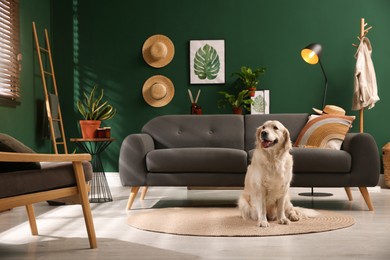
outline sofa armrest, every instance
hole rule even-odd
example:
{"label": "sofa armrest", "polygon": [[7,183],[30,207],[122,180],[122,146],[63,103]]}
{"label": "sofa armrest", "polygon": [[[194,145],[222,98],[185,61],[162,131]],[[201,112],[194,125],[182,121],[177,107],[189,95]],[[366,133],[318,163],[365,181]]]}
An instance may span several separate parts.
{"label": "sofa armrest", "polygon": [[146,176],[148,172],[146,168],[146,154],[151,151],[155,149],[154,142],[151,136],[147,134],[141,133],[143,134],[132,134],[127,136],[122,142],[119,157],[119,169],[120,179],[123,186],[146,186]]}
{"label": "sofa armrest", "polygon": [[378,183],[380,171],[380,160],[379,153],[377,145],[373,136],[367,133],[348,133],[342,145],[341,149],[346,151],[350,153],[352,157],[351,180],[351,186],[363,187],[367,187],[376,186]]}

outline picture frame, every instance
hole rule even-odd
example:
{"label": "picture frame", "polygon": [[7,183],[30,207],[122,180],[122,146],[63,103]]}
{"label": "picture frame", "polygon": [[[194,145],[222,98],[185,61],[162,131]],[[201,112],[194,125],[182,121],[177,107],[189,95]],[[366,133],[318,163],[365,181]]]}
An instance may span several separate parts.
{"label": "picture frame", "polygon": [[225,84],[225,40],[190,40],[189,48],[190,56],[190,84]]}
{"label": "picture frame", "polygon": [[251,105],[251,114],[270,114],[270,91],[268,90],[256,90],[254,96],[250,98],[254,101],[253,102]]}

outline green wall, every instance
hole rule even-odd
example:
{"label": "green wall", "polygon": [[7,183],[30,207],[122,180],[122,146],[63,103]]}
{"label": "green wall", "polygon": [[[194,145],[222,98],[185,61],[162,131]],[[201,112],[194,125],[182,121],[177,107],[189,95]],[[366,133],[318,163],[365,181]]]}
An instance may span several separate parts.
{"label": "green wall", "polygon": [[[79,96],[81,88],[96,83],[104,87],[109,99],[118,109],[117,116],[104,124],[112,127],[112,135],[118,140],[110,146],[104,156],[108,171],[116,171],[120,144],[124,137],[132,133],[139,132],[144,123],[154,117],[166,114],[189,114],[190,105],[186,89],[203,90],[198,103],[206,114],[230,113],[230,108],[218,109],[217,102],[220,98],[217,91],[230,89],[224,85],[189,85],[189,39],[225,39],[226,86],[235,81],[230,75],[242,66],[267,67],[267,73],[261,76],[260,88],[271,90],[271,113],[310,113],[312,107],[320,107],[322,101],[323,79],[320,67],[304,63],[300,57],[300,50],[309,43],[318,42],[323,46],[323,63],[329,82],[327,103],[341,106],[351,115],[359,114],[350,110],[351,106],[356,48],[352,46],[360,29],[360,18],[364,17],[373,28],[368,35],[373,46],[373,56],[378,82],[380,100],[373,110],[365,110],[365,130],[375,137],[379,149],[390,140],[387,135],[390,130],[386,123],[390,92],[386,86],[390,84],[390,75],[386,70],[386,62],[390,55],[390,30],[390,2],[386,0],[365,1],[361,0],[325,1],[301,0],[297,1],[283,0],[266,1],[260,0],[212,0],[184,1],[180,0],[118,1],[87,0],[49,1],[22,1],[22,5],[29,5],[38,11],[29,10],[23,19],[28,25],[35,15],[40,15],[41,24],[49,24],[51,11],[51,30],[57,79],[67,138],[80,136],[77,122],[80,117],[76,109],[75,102]],[[35,147],[43,150],[40,142],[25,128],[35,124],[34,102],[38,97],[40,84],[29,86],[34,82],[33,78],[23,78],[23,105],[16,109],[0,108],[1,113],[8,125],[2,126],[1,130],[14,133]],[[144,42],[152,34],[166,34],[175,44],[175,57],[169,65],[160,69],[151,68],[142,60],[141,49]],[[141,92],[144,81],[157,73],[169,77],[175,85],[175,96],[171,103],[161,108],[152,108],[144,102]],[[29,54],[32,43],[30,39],[25,42],[25,51]],[[32,66],[25,65],[24,73],[32,71]],[[14,122],[16,117],[28,120],[27,122]],[[359,131],[357,120],[352,131]],[[24,62],[31,57],[24,53]],[[45,143],[46,150],[51,147]]]}

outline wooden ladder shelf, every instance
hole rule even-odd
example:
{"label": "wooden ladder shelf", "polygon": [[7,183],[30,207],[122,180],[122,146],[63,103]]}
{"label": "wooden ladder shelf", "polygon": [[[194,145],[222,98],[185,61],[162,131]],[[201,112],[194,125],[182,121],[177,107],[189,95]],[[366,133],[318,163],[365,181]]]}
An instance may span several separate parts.
{"label": "wooden ladder shelf", "polygon": [[[47,29],[44,29],[46,46],[45,48],[39,45],[39,41],[36,28],[35,22],[33,22],[33,31],[35,43],[40,69],[42,79],[42,83],[44,91],[45,101],[45,107],[47,112],[47,116],[50,128],[50,134],[54,150],[57,155],[59,150],[58,147],[63,146],[63,151],[66,155],[68,152],[65,135],[63,122],[58,95],[57,87],[50,45]],[[50,66],[49,70],[45,70],[42,60],[42,54],[47,56]],[[47,81],[46,77],[50,77],[52,81],[54,94],[48,91]]]}

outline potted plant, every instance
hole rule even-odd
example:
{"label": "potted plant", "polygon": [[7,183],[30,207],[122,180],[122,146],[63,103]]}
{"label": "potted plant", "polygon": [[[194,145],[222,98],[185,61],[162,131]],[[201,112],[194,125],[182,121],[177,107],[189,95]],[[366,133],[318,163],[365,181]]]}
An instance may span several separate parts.
{"label": "potted plant", "polygon": [[248,89],[243,89],[245,90],[242,90],[236,94],[234,94],[223,91],[217,92],[225,97],[224,98],[224,99],[220,101],[220,106],[224,106],[225,103],[229,103],[232,107],[234,115],[235,114],[242,114],[244,109],[248,111],[250,111],[250,106],[253,102],[253,101],[250,97],[250,93]]}
{"label": "potted plant", "polygon": [[116,113],[116,109],[106,101],[103,101],[104,94],[104,90],[102,88],[99,95],[97,92],[99,86],[95,85],[90,92],[83,92],[83,98],[77,101],[77,106],[78,110],[84,119],[79,121],[82,134],[83,138],[87,139],[91,138],[95,138],[96,130],[100,127],[101,121],[108,120],[112,118]]}
{"label": "potted plant", "polygon": [[261,74],[265,73],[266,69],[266,68],[263,67],[256,69],[253,70],[249,67],[242,66],[240,71],[238,72],[234,72],[233,75],[237,75],[244,86],[246,88],[250,91],[250,96],[254,96],[257,87],[259,83],[258,79]]}

